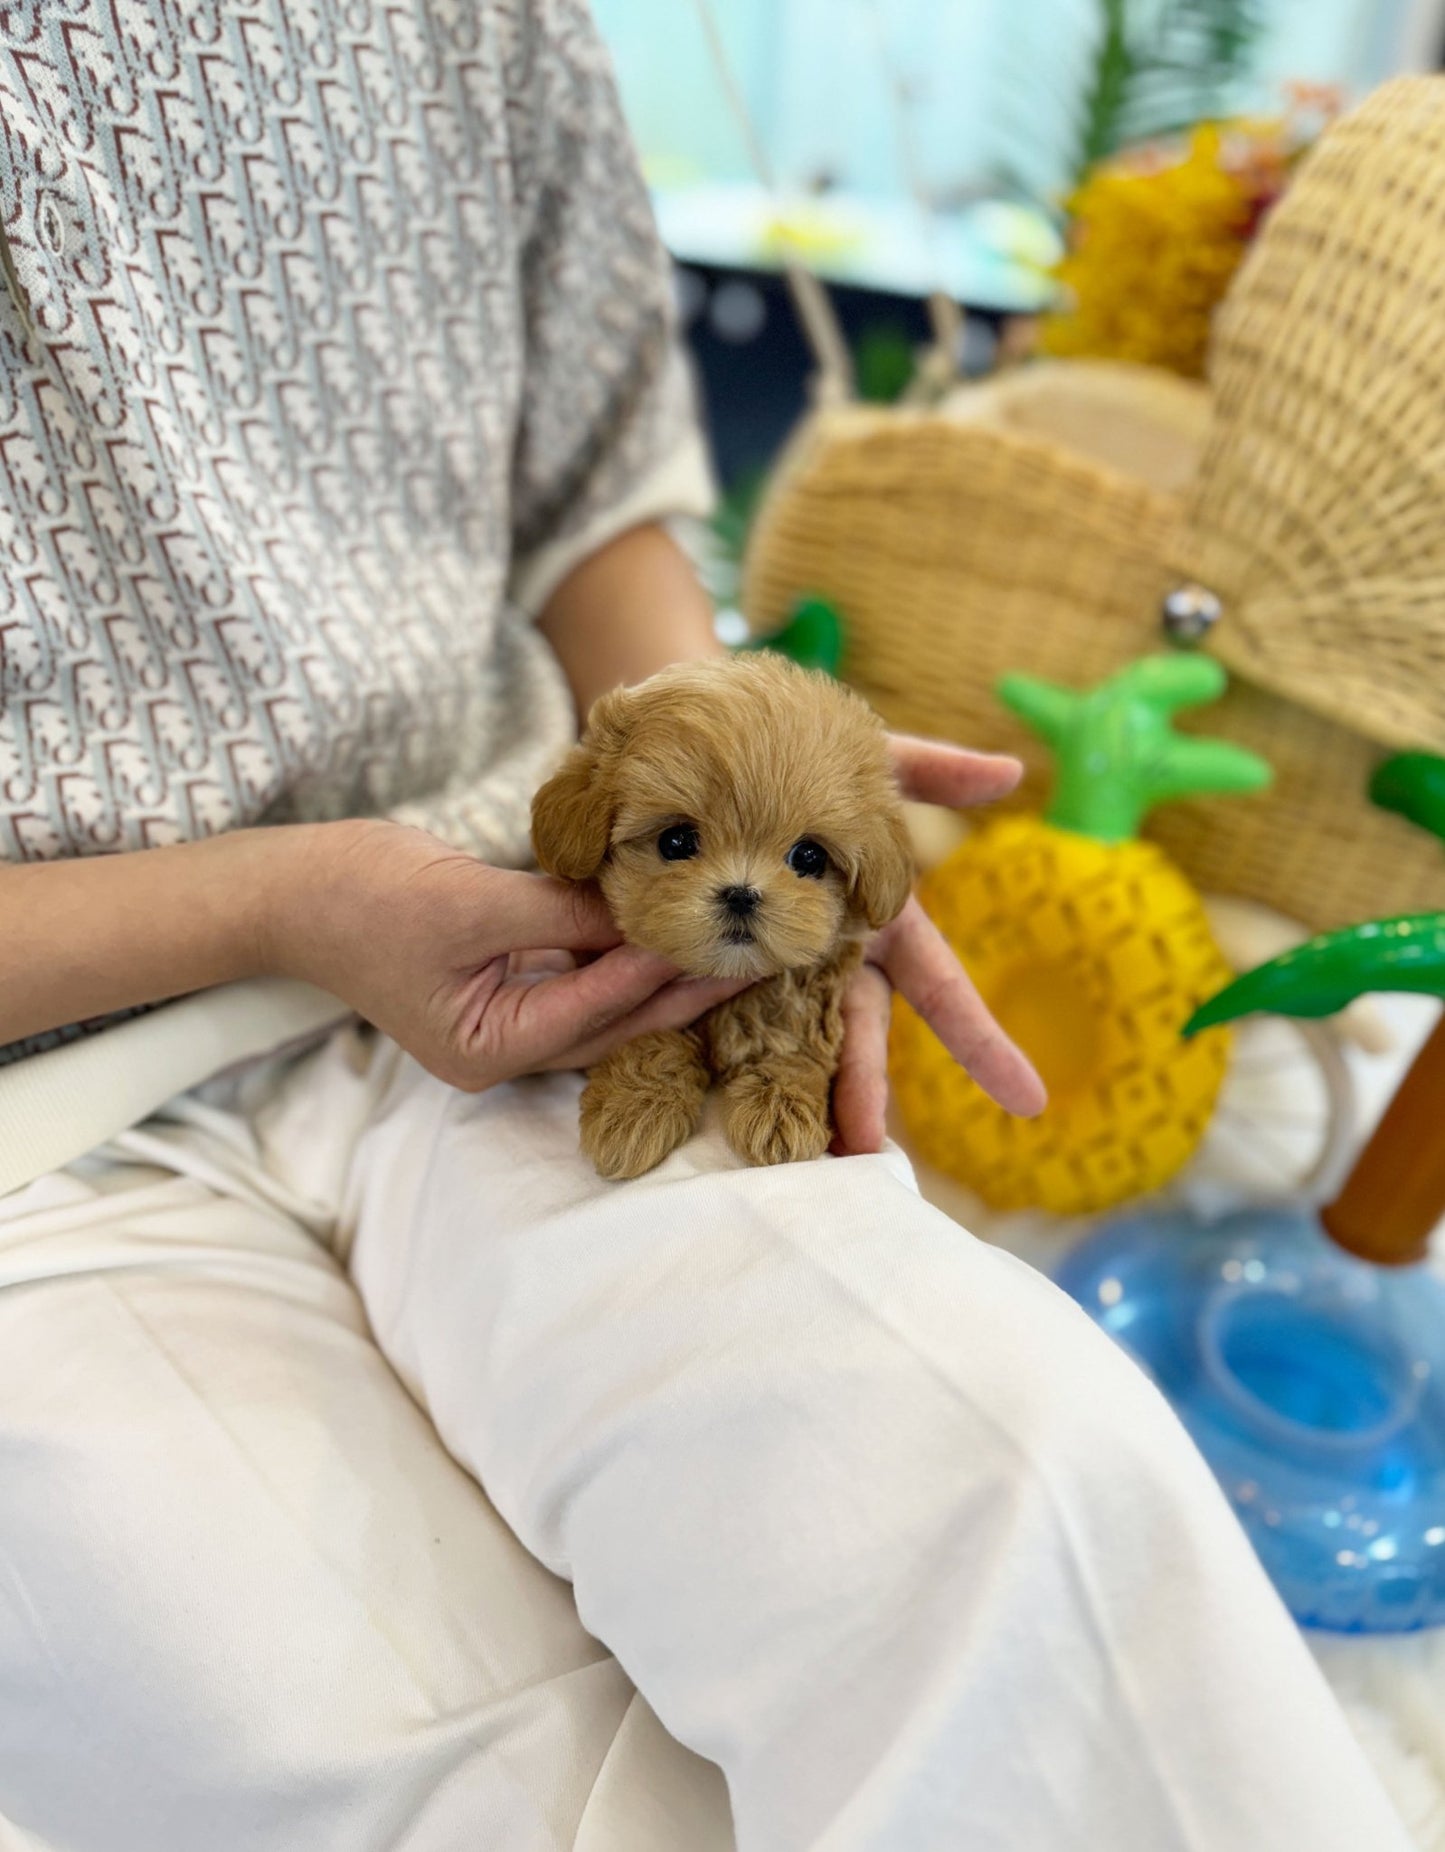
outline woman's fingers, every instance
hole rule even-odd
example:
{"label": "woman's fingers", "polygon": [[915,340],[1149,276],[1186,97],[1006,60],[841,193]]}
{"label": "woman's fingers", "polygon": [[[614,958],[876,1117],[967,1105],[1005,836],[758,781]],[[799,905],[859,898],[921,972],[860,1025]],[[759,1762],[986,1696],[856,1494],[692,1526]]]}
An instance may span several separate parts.
{"label": "woman's fingers", "polygon": [[849,979],[842,1005],[844,1040],[833,1095],[835,1134],[832,1148],[836,1155],[858,1155],[879,1151],[884,1141],[887,1098],[887,1055],[891,997],[890,986],[880,970],[866,964]]}
{"label": "woman's fingers", "polygon": [[747,987],[746,980],[727,980],[682,978],[660,988],[647,1001],[590,1039],[575,1044],[560,1053],[546,1065],[557,1068],[580,1069],[590,1068],[625,1043],[642,1034],[680,1029],[691,1026],[699,1017]]}
{"label": "woman's fingers", "polygon": [[869,956],[933,1029],[948,1050],[999,1105],[1020,1116],[1033,1117],[1047,1105],[1047,1093],[1031,1063],[996,1023],[951,949],[915,899],[910,899],[902,914],[875,938]]}
{"label": "woman's fingers", "polygon": [[507,975],[509,980],[526,980],[531,981],[568,972],[576,968],[579,961],[573,953],[554,950],[529,950],[514,953],[509,957]]}
{"label": "woman's fingers", "polygon": [[566,1052],[600,1038],[678,978],[676,967],[661,957],[632,946],[620,946],[584,966],[538,979],[524,977],[500,983],[486,999],[473,1039],[505,1073],[520,1073],[554,1065]]}
{"label": "woman's fingers", "polygon": [[895,733],[889,737],[894,766],[904,798],[954,808],[989,803],[1007,795],[1017,787],[1025,769],[1019,760],[1009,756],[975,752],[943,742]]}

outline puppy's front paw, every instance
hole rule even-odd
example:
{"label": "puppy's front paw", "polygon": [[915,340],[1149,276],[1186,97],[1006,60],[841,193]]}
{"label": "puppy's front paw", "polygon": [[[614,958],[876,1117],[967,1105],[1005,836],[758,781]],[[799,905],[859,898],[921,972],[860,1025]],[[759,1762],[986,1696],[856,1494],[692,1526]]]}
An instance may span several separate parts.
{"label": "puppy's front paw", "polygon": [[811,1075],[805,1077],[777,1076],[758,1071],[745,1071],[728,1082],[725,1103],[725,1125],[728,1141],[736,1153],[752,1165],[768,1165],[814,1159],[826,1152],[832,1136],[826,1083]]}
{"label": "puppy's front paw", "polygon": [[653,1168],[689,1137],[696,1126],[708,1080],[699,1042],[690,1032],[647,1033],[622,1046],[591,1072],[581,1100],[581,1146],[601,1176],[613,1181],[636,1177]]}
{"label": "puppy's front paw", "polygon": [[582,1094],[580,1132],[582,1149],[602,1177],[609,1180],[630,1179],[651,1170],[690,1135],[697,1115],[681,1100],[647,1091],[622,1088],[599,1076],[589,1080]]}

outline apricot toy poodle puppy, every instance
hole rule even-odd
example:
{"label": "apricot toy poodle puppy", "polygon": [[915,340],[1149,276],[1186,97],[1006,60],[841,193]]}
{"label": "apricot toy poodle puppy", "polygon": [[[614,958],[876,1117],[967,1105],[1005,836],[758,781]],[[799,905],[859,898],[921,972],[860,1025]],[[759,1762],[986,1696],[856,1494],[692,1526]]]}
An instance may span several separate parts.
{"label": "apricot toy poodle puppy", "polygon": [[640,1035],[590,1071],[580,1110],[582,1146],[604,1178],[631,1178],[650,1170],[694,1131],[711,1078],[721,1083],[727,1138],[736,1152],[754,1165],[817,1158],[832,1140],[830,1093],[840,1054],[842,992],[869,935],[899,914],[911,889],[910,849],[883,726],[859,696],[827,678],[765,653],[670,668],[637,687],[615,691],[595,704],[584,738],[533,801],[532,838],[542,868],[569,881],[597,880],[625,939],[665,956],[689,974],[756,980],[688,1030]]}

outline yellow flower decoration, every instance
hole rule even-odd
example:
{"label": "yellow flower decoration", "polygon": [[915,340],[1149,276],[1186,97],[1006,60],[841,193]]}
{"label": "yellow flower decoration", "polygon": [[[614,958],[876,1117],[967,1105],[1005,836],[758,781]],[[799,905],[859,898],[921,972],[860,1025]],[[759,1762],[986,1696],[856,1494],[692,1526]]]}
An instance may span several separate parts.
{"label": "yellow flower decoration", "polygon": [[1182,152],[1172,157],[1151,149],[1093,168],[1067,203],[1072,223],[1069,252],[1053,272],[1064,291],[1064,306],[1044,318],[1039,337],[1043,351],[1058,356],[1096,356],[1154,364],[1194,378],[1204,373],[1211,315],[1241,261],[1262,212],[1281,190],[1290,159],[1278,124],[1203,124],[1192,131]]}

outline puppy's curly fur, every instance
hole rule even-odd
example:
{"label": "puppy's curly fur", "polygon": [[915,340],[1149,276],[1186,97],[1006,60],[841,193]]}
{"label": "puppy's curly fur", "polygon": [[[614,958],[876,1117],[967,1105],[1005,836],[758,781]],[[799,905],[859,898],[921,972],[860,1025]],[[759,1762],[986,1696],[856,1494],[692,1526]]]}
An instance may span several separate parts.
{"label": "puppy's curly fur", "polygon": [[603,1177],[627,1179],[651,1169],[693,1132],[711,1079],[722,1084],[726,1133],[738,1155],[758,1165],[816,1157],[831,1143],[830,1095],[842,1041],[841,996],[868,934],[896,916],[907,900],[912,872],[909,845],[883,728],[862,700],[836,683],[767,653],[678,667],[598,701],[583,739],[533,801],[533,842],[542,868],[569,881],[597,880],[627,941],[661,953],[693,976],[749,977],[754,985],[686,1031],[641,1035],[591,1070],[582,1103],[582,1145]]}

